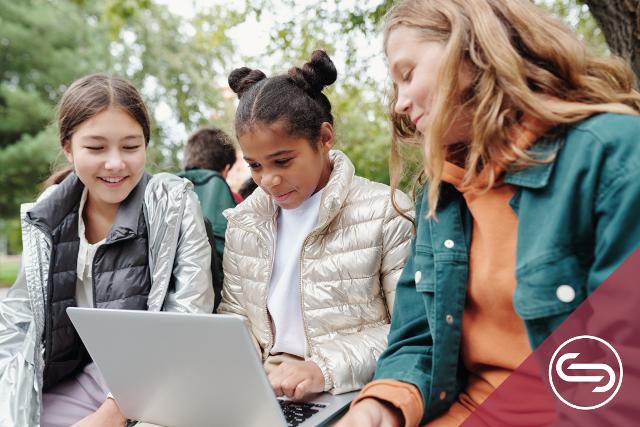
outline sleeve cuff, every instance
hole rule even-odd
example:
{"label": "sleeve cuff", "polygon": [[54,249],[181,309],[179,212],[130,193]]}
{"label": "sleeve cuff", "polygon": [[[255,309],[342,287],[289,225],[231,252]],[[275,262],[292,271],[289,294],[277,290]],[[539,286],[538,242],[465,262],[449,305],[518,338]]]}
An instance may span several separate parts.
{"label": "sleeve cuff", "polygon": [[317,354],[311,356],[310,360],[315,363],[319,367],[323,374],[324,382],[324,391],[329,392],[334,386],[332,378],[327,365],[322,357]]}
{"label": "sleeve cuff", "polygon": [[361,390],[360,394],[353,400],[351,407],[366,398],[374,398],[388,403],[401,411],[405,421],[405,426],[417,426],[422,418],[423,414],[423,403],[421,395],[417,387],[411,384],[396,380],[378,380],[370,383]]}

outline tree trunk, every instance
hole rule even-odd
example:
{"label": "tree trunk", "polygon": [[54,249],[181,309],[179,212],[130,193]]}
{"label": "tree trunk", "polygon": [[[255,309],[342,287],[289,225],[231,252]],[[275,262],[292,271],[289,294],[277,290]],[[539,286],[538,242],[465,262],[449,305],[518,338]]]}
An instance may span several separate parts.
{"label": "tree trunk", "polygon": [[585,4],[589,7],[591,13],[601,29],[610,48],[613,52],[629,61],[638,81],[640,81],[640,0],[583,0]]}

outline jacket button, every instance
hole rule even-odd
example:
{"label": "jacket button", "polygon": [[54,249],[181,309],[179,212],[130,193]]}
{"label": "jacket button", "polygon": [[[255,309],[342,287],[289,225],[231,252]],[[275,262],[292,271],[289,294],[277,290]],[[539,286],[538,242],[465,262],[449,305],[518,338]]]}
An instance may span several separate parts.
{"label": "jacket button", "polygon": [[444,241],[444,246],[449,249],[453,248],[454,246],[455,245],[453,240],[448,239]]}
{"label": "jacket button", "polygon": [[557,297],[561,302],[568,303],[572,302],[575,298],[576,294],[575,295],[575,290],[569,285],[560,285],[556,290],[556,295]]}
{"label": "jacket button", "polygon": [[416,271],[414,278],[416,284],[418,284],[420,282],[422,275],[421,271]]}
{"label": "jacket button", "polygon": [[439,398],[440,400],[444,400],[445,399],[447,395],[446,391],[441,391],[439,394]]}
{"label": "jacket button", "polygon": [[450,325],[453,324],[454,319],[452,315],[451,314],[447,314],[445,317],[446,323]]}

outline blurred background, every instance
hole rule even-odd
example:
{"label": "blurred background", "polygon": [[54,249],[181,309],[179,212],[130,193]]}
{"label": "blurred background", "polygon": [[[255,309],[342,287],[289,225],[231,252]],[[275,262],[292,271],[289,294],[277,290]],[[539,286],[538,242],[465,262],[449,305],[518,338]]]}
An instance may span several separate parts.
{"label": "blurred background", "polygon": [[[178,172],[181,168],[181,153],[188,134],[205,124],[217,125],[232,135],[236,98],[227,85],[227,76],[233,69],[244,65],[261,69],[268,75],[285,72],[291,65],[302,65],[316,48],[326,49],[338,67],[338,82],[326,92],[333,105],[339,147],[353,160],[358,174],[388,184],[389,131],[385,111],[390,85],[382,53],[380,29],[384,15],[394,2],[390,0],[293,1],[289,0],[206,0],[0,0],[0,298],[15,279],[22,249],[19,216],[19,204],[35,200],[40,190],[40,184],[63,159],[60,153],[54,120],[56,103],[68,84],[80,76],[95,72],[105,72],[127,77],[141,90],[152,112],[154,127],[148,155],[148,171]],[[638,0],[536,0],[575,28],[594,50],[604,53],[611,51],[625,55],[635,63]],[[249,173],[241,160],[229,185],[236,188]],[[612,37],[628,29],[634,37]],[[620,12],[611,19],[611,7]]]}

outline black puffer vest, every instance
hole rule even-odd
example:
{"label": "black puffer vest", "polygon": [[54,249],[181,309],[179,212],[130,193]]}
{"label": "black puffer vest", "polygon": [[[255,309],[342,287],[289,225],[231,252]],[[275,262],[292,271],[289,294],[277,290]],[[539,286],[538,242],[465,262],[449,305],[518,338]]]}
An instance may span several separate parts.
{"label": "black puffer vest", "polygon": [[[91,360],[66,313],[66,308],[76,306],[75,294],[77,277],[76,273],[79,247],[78,224],[79,215],[78,208],[84,186],[73,172],[55,189],[51,196],[39,203],[29,212],[28,220],[51,236],[52,244],[45,310],[45,325],[43,338],[45,345],[44,360],[45,364],[43,390],[46,391],[61,381],[78,373]],[[151,283],[148,262],[148,235],[143,209],[144,194],[150,175],[144,174],[140,182],[121,204],[117,212],[115,221],[104,243],[96,251],[92,267],[94,307],[102,308],[146,310]]]}

